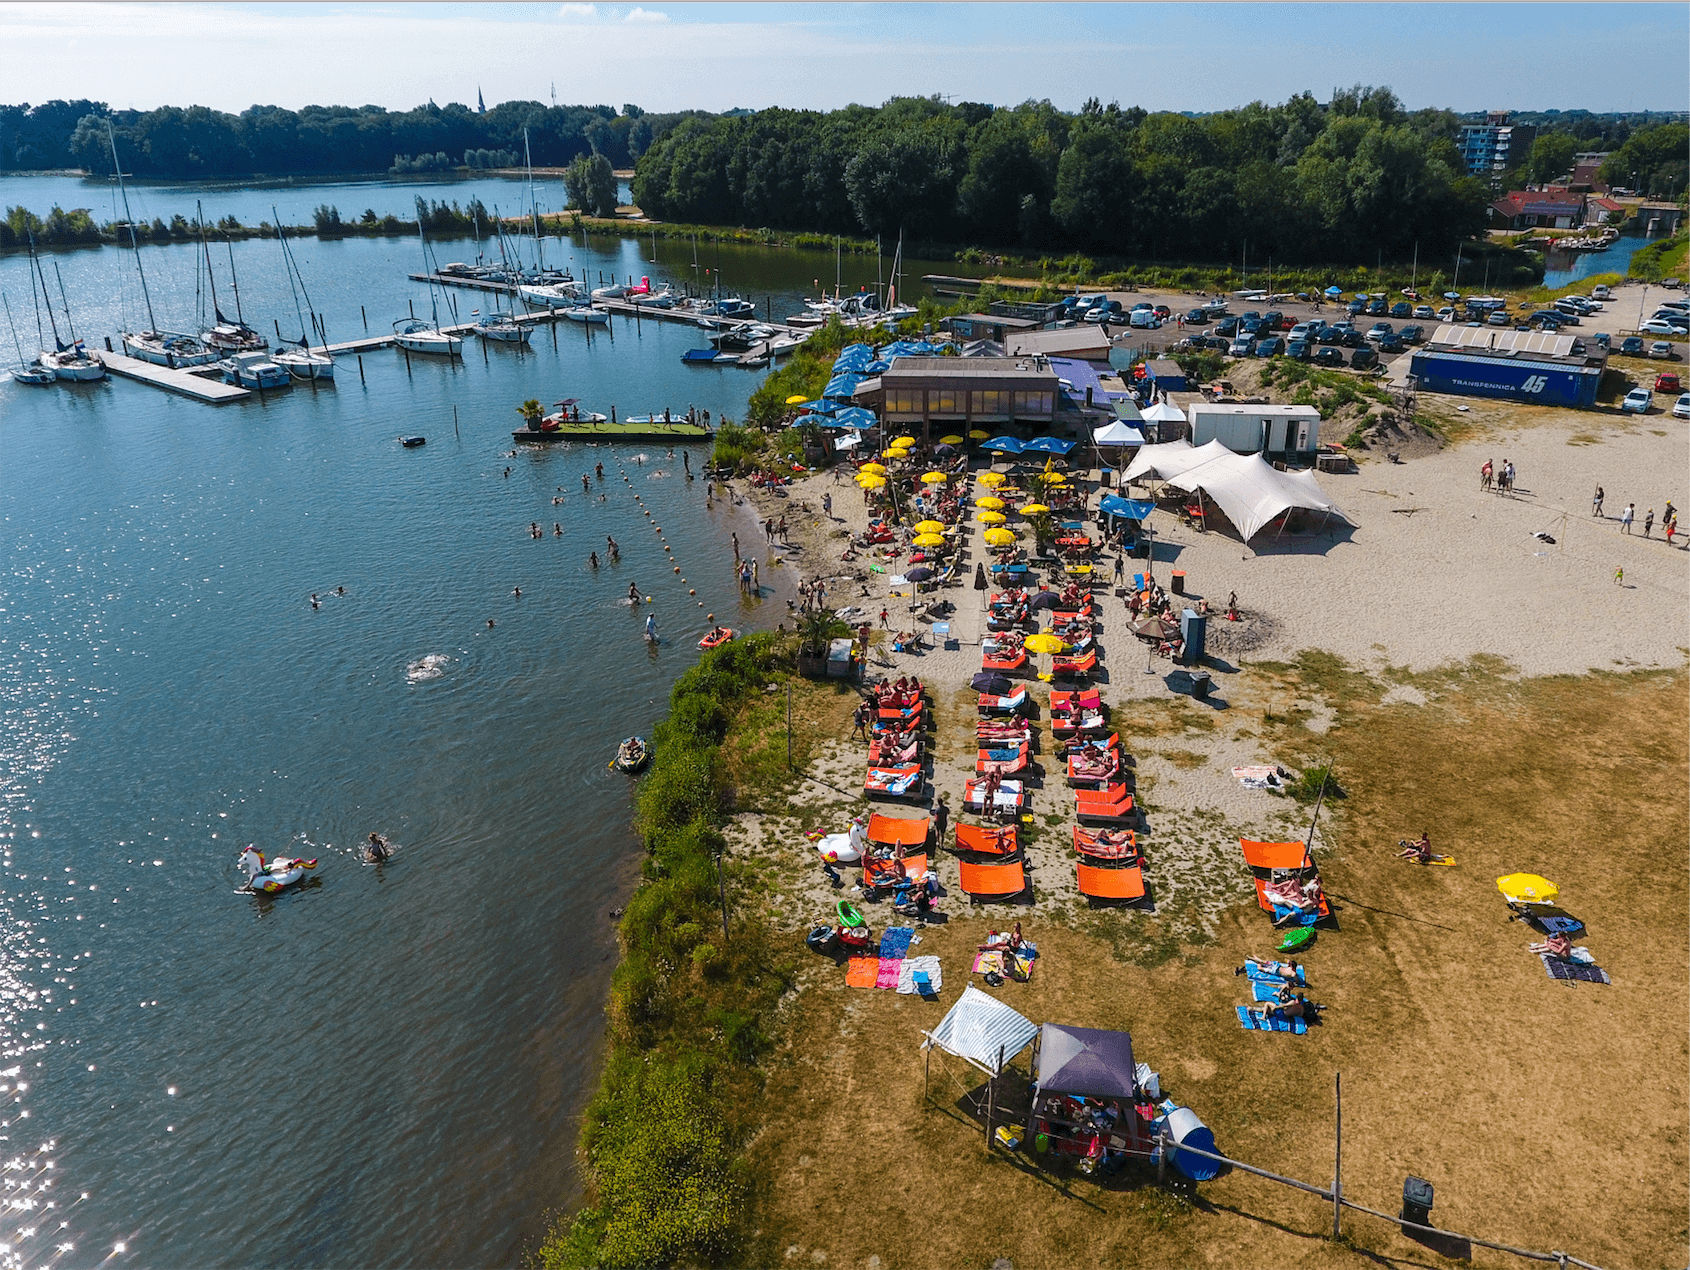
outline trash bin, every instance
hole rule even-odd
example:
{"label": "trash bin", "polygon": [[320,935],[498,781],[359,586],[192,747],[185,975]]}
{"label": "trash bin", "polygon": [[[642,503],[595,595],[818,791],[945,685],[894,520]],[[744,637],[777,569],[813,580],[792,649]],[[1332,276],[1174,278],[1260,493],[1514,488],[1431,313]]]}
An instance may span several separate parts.
{"label": "trash bin", "polygon": [[1170,590],[1174,595],[1185,595],[1186,573],[1182,570],[1174,570],[1171,574]]}
{"label": "trash bin", "polygon": [[1133,546],[1132,554],[1134,558],[1147,560],[1150,559],[1150,543],[1148,539],[1139,539]]}
{"label": "trash bin", "polygon": [[1190,674],[1191,690],[1192,696],[1201,700],[1206,700],[1212,688],[1212,678],[1206,671],[1199,671]]}
{"label": "trash bin", "polygon": [[1426,1226],[1431,1225],[1430,1214],[1434,1200],[1434,1189],[1431,1183],[1425,1179],[1409,1175],[1404,1181],[1401,1221]]}

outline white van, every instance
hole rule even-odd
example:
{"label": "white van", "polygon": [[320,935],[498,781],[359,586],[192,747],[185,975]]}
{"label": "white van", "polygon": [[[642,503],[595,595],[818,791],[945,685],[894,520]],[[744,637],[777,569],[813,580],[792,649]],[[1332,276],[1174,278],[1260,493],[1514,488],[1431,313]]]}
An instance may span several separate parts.
{"label": "white van", "polygon": [[1133,328],[1146,329],[1156,329],[1160,327],[1162,321],[1157,318],[1153,310],[1148,308],[1133,310],[1129,316],[1129,326]]}

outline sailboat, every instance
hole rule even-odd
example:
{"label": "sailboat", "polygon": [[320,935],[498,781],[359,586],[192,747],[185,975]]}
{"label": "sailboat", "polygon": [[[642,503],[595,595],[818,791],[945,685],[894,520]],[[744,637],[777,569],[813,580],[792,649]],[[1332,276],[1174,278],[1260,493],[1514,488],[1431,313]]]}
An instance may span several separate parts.
{"label": "sailboat", "polygon": [[419,218],[419,239],[424,259],[424,273],[428,274],[432,321],[428,322],[412,317],[395,321],[393,327],[398,346],[406,351],[451,357],[461,354],[462,338],[442,331],[439,326],[437,292],[429,262],[426,240]]}
{"label": "sailboat", "polygon": [[887,293],[886,302],[882,315],[887,321],[896,322],[917,315],[918,311],[914,306],[898,303],[897,298],[902,266],[902,250],[903,236],[901,228],[891,268],[891,286]]}
{"label": "sailboat", "polygon": [[136,332],[120,332],[120,341],[126,355],[155,364],[172,368],[205,365],[218,360],[220,352],[207,346],[195,335],[159,329],[153,311],[126,191],[126,186],[115,146],[115,134],[108,119],[108,137],[124,205],[124,217],[127,224],[148,315],[148,329]]}
{"label": "sailboat", "polygon": [[[297,342],[278,340],[278,348],[272,359],[296,379],[312,381],[333,381],[335,362],[326,345],[315,351],[310,348],[309,332],[317,327],[317,319],[281,224],[281,220],[274,206],[272,212],[278,235],[301,329],[301,336]],[[306,306],[301,310],[300,297],[303,293]]]}
{"label": "sailboat", "polygon": [[[55,379],[70,382],[89,382],[105,379],[106,369],[102,362],[88,353],[82,343],[75,338],[74,329],[70,329],[71,342],[67,344],[59,336],[58,327],[44,273],[34,249],[32,232],[29,236],[29,252],[32,266],[39,283],[53,333],[54,349],[40,352],[36,362],[44,369],[51,372]],[[67,306],[66,313],[68,327],[70,320]],[[61,277],[61,297],[63,292]]]}
{"label": "sailboat", "polygon": [[56,377],[54,372],[42,366],[39,362],[25,362],[21,342],[18,337],[8,302],[4,296],[0,296],[0,301],[4,301],[4,305],[18,360],[17,365],[8,372],[10,377],[14,382],[35,386],[43,386],[52,384]]}
{"label": "sailboat", "polygon": [[479,317],[474,326],[475,333],[481,338],[499,342],[527,344],[531,338],[532,328],[517,321],[514,315],[500,310],[495,310]]}
{"label": "sailboat", "polygon": [[205,344],[226,354],[268,351],[268,341],[246,323],[240,307],[231,240],[229,246],[231,277],[237,308],[237,319],[231,320],[222,314],[215,290],[215,280],[204,223],[202,205],[196,199],[196,221],[201,239],[207,277],[213,304],[214,326],[200,335]]}

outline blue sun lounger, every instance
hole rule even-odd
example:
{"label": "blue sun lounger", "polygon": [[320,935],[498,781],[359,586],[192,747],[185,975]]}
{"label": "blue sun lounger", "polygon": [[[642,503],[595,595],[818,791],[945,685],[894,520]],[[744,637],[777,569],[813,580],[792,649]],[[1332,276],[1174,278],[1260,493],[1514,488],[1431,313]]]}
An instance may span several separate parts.
{"label": "blue sun lounger", "polygon": [[1294,1019],[1263,1019],[1252,1013],[1248,1007],[1240,1005],[1235,1008],[1243,1030],[1271,1032],[1287,1032],[1303,1036],[1307,1031],[1306,1021],[1300,1018]]}

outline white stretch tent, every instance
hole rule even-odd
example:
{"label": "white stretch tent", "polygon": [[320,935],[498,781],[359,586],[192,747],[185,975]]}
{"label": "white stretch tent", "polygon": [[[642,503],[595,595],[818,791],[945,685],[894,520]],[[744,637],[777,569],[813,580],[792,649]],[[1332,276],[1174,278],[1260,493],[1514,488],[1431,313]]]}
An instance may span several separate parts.
{"label": "white stretch tent", "polygon": [[924,1033],[923,1049],[937,1047],[994,1076],[1039,1035],[1040,1028],[1011,1007],[970,984],[933,1031]]}
{"label": "white stretch tent", "polygon": [[1135,481],[1145,477],[1167,480],[1194,467],[1232,453],[1216,439],[1200,447],[1193,447],[1187,440],[1144,446],[1127,469],[1124,477],[1125,481]]}
{"label": "white stretch tent", "polygon": [[1256,454],[1240,455],[1226,451],[1223,455],[1168,477],[1168,483],[1189,492],[1199,490],[1227,516],[1246,543],[1279,514],[1294,507],[1343,515],[1307,471],[1279,471]]}

